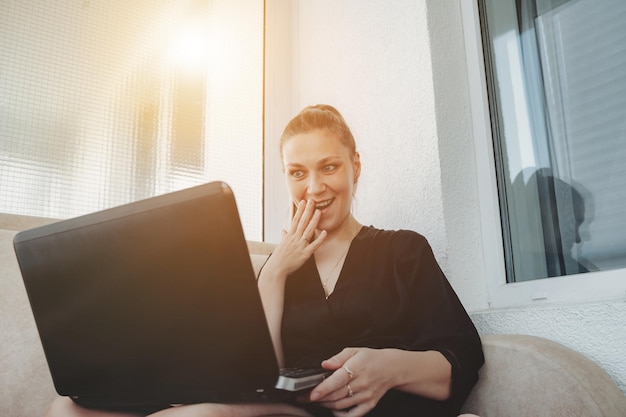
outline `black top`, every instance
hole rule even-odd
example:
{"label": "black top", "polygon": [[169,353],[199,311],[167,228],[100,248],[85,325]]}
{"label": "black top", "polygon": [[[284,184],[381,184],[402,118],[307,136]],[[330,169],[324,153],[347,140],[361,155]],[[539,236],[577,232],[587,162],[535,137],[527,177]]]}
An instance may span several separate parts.
{"label": "black top", "polygon": [[[430,246],[424,237],[412,230],[388,231],[364,226],[352,242],[333,293],[326,299],[313,256],[286,281],[282,335],[286,366],[319,366],[322,360],[329,358],[346,347],[395,348],[417,351],[432,350],[440,351],[452,365],[452,396],[446,401],[436,401],[394,390],[389,391],[368,415],[385,417],[456,416],[478,377],[478,371],[484,361],[480,339],[474,326],[436,261]],[[315,416],[330,415],[326,410],[314,409]]]}

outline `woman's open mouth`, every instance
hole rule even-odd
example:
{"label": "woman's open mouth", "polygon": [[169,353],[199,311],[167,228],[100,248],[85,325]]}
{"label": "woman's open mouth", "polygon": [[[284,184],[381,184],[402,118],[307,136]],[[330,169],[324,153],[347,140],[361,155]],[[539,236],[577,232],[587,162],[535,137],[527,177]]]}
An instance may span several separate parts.
{"label": "woman's open mouth", "polygon": [[330,206],[333,202],[334,202],[335,198],[332,198],[330,199],[318,202],[316,202],[315,208],[318,210],[323,210]]}

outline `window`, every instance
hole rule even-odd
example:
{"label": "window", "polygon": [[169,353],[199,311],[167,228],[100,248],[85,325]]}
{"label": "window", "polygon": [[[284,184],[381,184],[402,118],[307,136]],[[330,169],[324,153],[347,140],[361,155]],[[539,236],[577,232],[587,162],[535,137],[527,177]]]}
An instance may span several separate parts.
{"label": "window", "polygon": [[623,274],[626,267],[626,220],[623,203],[626,198],[626,112],[626,28],[622,23],[626,17],[626,3],[619,0],[471,0],[462,2],[478,162],[483,233],[486,247],[485,262],[492,281],[489,289],[492,306],[507,306],[548,301],[568,301],[623,296],[626,286]]}
{"label": "window", "polygon": [[515,282],[626,267],[626,178],[626,77],[624,66],[626,59],[626,2],[619,0],[512,0],[508,1],[484,0],[481,8],[489,92],[491,99],[492,121],[508,281]]}
{"label": "window", "polygon": [[234,189],[247,239],[262,240],[263,94],[263,24],[264,6],[262,0],[142,0],[112,4],[104,0],[78,2],[31,2],[27,5],[17,2],[3,2],[0,6],[0,187],[0,212],[58,218],[66,218],[216,180],[224,180]]}

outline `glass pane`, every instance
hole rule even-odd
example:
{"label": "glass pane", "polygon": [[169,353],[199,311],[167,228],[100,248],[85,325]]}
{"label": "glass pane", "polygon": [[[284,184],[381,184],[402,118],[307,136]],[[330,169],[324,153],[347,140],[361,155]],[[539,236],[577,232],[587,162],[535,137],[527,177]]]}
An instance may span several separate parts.
{"label": "glass pane", "polygon": [[481,5],[496,157],[509,281],[520,281],[626,267],[626,196],[626,95],[626,2],[619,0],[484,0]]}
{"label": "glass pane", "polygon": [[66,218],[218,179],[228,182],[234,189],[247,238],[260,240],[262,236],[263,0],[142,0],[123,2],[93,0],[76,2],[1,2],[0,12],[0,212],[58,218]]}

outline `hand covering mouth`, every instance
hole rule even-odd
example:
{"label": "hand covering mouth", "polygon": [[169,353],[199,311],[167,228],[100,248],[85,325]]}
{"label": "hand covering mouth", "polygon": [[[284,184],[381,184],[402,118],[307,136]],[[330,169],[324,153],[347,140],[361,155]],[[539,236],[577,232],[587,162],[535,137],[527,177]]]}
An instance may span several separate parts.
{"label": "hand covering mouth", "polygon": [[331,198],[331,199],[324,200],[319,202],[316,202],[315,207],[316,209],[321,210],[325,209],[326,208],[331,205],[335,198]]}

